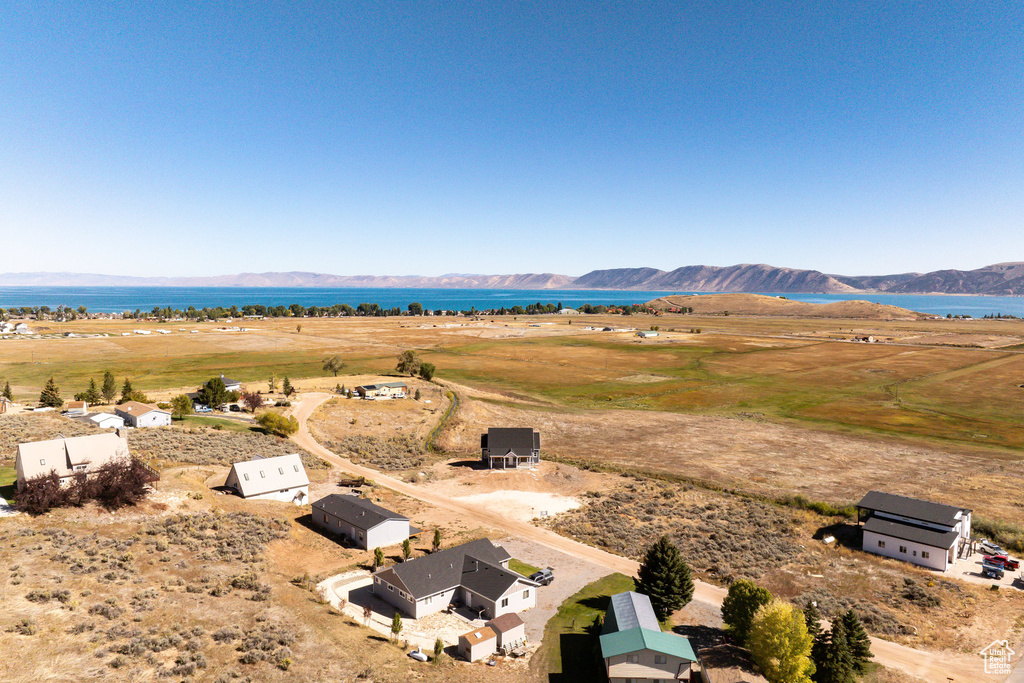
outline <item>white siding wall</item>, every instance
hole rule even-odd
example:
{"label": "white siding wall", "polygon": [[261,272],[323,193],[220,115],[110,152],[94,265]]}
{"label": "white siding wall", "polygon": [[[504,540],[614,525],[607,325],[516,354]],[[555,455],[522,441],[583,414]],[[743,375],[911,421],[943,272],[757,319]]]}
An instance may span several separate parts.
{"label": "white siding wall", "polygon": [[[946,571],[948,550],[931,547],[909,541],[894,538],[865,530],[863,534],[863,551],[909,562],[941,571]],[[929,553],[928,559],[922,556],[923,552]],[[880,541],[884,543],[885,547],[878,546]],[[900,551],[901,547],[906,548],[905,552]]]}
{"label": "white siding wall", "polygon": [[466,659],[470,661],[475,661],[479,659],[484,658],[492,654],[496,651],[497,647],[495,638],[489,638],[470,644],[466,638],[460,636],[459,650],[460,654]]}
{"label": "white siding wall", "polygon": [[[308,486],[303,486],[281,491],[271,492],[247,497],[246,500],[274,500],[284,502],[294,502],[297,504],[305,504],[308,500]],[[299,500],[295,499],[301,495]]]}
{"label": "white siding wall", "polygon": [[409,538],[409,522],[406,520],[388,520],[367,531],[366,548],[386,547],[398,544]]}
{"label": "white siding wall", "polygon": [[[663,655],[650,650],[640,650],[634,653],[640,660],[636,663],[627,662],[628,655],[621,655],[605,659],[606,667],[610,683],[616,683],[630,679],[653,680],[659,679],[674,680],[677,673],[682,665],[684,673],[690,664],[681,658],[670,655]],[[663,664],[655,664],[655,656],[663,656],[667,661]],[[688,676],[678,680],[690,680]]]}

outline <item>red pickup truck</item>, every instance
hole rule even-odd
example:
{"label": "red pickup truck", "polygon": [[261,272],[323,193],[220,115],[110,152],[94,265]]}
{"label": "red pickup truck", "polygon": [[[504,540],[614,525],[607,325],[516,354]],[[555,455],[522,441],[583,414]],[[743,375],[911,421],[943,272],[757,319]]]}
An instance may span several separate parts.
{"label": "red pickup truck", "polygon": [[1009,558],[1007,555],[993,555],[984,557],[984,562],[1001,566],[1008,570],[1014,571],[1018,569],[1020,565],[1018,560]]}

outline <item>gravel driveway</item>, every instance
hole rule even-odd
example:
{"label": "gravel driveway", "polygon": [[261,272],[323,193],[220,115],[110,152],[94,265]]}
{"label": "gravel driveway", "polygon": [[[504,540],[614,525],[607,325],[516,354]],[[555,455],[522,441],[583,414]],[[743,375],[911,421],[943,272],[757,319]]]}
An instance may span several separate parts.
{"label": "gravel driveway", "polygon": [[518,614],[526,624],[527,637],[532,644],[539,644],[543,638],[544,628],[547,622],[557,611],[562,602],[588,584],[610,573],[608,569],[587,561],[553,550],[541,545],[511,537],[495,541],[506,549],[514,558],[540,568],[553,567],[555,579],[549,586],[541,586],[538,590],[537,606]]}

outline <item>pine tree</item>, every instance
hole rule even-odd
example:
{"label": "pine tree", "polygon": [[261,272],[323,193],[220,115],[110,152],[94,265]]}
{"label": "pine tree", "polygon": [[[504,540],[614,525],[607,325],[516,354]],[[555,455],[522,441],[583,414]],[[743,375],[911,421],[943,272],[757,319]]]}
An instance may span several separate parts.
{"label": "pine tree", "polygon": [[132,400],[132,396],[134,392],[130,380],[127,376],[122,387],[120,403],[125,403]]}
{"label": "pine tree", "polygon": [[400,614],[396,611],[394,615],[391,627],[391,632],[395,639],[397,639],[401,632],[403,627],[402,620]]}
{"label": "pine tree", "polygon": [[853,658],[853,665],[856,672],[863,673],[873,656],[870,647],[870,638],[866,632],[859,618],[851,608],[842,617],[842,621],[845,628],[850,651]]}
{"label": "pine tree", "polygon": [[87,390],[83,392],[81,400],[85,401],[90,405],[98,404],[102,398],[99,390],[94,379],[91,378],[89,386]]}
{"label": "pine tree", "polygon": [[432,551],[435,552],[439,551],[441,546],[442,536],[440,528],[435,528],[433,539],[432,547]]}
{"label": "pine tree", "polygon": [[13,402],[14,400],[13,394],[10,386],[9,381],[7,381],[3,390],[2,395],[10,401]]}
{"label": "pine tree", "polygon": [[377,547],[374,551],[374,569],[380,568],[384,563],[384,554],[381,548]]}
{"label": "pine tree", "polygon": [[411,556],[412,552],[411,548],[411,544],[408,538],[403,541],[401,546],[404,560],[408,560]]}
{"label": "pine tree", "polygon": [[683,560],[677,547],[669,541],[668,537],[664,536],[647,550],[640,567],[636,585],[637,591],[650,597],[653,609],[661,621],[690,602],[694,591],[694,584],[690,568]]}
{"label": "pine tree", "polygon": [[283,380],[282,387],[282,391],[285,396],[290,396],[294,393],[294,389],[288,377],[286,375]]}
{"label": "pine tree", "polygon": [[855,683],[853,656],[850,651],[845,627],[842,618],[837,618],[833,622],[826,652],[822,662],[820,663],[815,680],[821,683]]}
{"label": "pine tree", "polygon": [[804,616],[808,632],[815,641],[819,636],[821,632],[821,624],[820,626],[821,617],[820,613],[813,601],[809,601],[804,609]]}
{"label": "pine tree", "polygon": [[112,402],[116,394],[116,384],[114,376],[110,371],[105,371],[101,391],[102,399],[107,404]]}
{"label": "pine tree", "polygon": [[41,393],[39,401],[41,406],[46,406],[55,408],[59,408],[63,407],[63,400],[60,394],[60,390],[55,383],[54,378],[50,377]]}

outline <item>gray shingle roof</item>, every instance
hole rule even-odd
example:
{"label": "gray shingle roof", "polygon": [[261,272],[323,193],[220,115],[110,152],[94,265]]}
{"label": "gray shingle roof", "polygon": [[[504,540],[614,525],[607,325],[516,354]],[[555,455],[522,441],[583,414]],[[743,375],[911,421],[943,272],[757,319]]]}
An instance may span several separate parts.
{"label": "gray shingle roof", "polygon": [[481,447],[495,454],[505,454],[511,451],[519,455],[529,455],[534,450],[540,450],[540,434],[531,428],[489,428],[487,434],[481,436]]}
{"label": "gray shingle roof", "polygon": [[381,507],[364,498],[350,495],[332,494],[313,503],[313,509],[322,511],[334,516],[359,529],[367,531],[388,520],[402,520],[409,521],[407,517]]}
{"label": "gray shingle roof", "polygon": [[660,631],[661,627],[654,612],[649,596],[636,592],[631,591],[612,595],[610,601],[601,633],[608,633],[636,628],[643,628]]}
{"label": "gray shingle roof", "polygon": [[863,526],[864,530],[945,550],[949,549],[955,542],[958,536],[957,532],[953,531],[944,532],[876,517],[870,517]]}
{"label": "gray shingle roof", "polygon": [[947,505],[876,491],[869,491],[858,504],[860,508],[889,513],[922,521],[945,525],[951,527],[957,523],[956,514],[970,510]]}
{"label": "gray shingle roof", "polygon": [[496,599],[518,579],[534,586],[529,580],[514,572],[501,568],[500,563],[511,558],[501,546],[496,546],[488,539],[480,539],[379,570],[375,575],[383,580],[401,587],[416,600],[461,585],[489,599]]}

